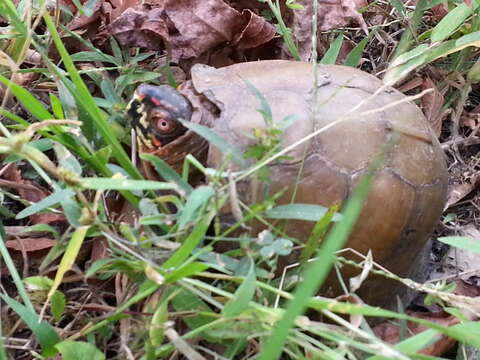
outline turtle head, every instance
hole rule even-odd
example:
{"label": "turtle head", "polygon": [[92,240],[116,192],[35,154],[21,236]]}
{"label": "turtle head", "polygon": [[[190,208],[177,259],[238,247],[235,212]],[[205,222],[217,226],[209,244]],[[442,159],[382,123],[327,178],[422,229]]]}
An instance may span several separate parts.
{"label": "turtle head", "polygon": [[173,141],[185,133],[187,130],[179,120],[181,119],[189,121],[193,111],[192,106],[188,99],[176,90],[168,85],[153,86],[144,84],[138,87],[135,92],[133,98],[127,106],[127,112],[131,119],[133,127],[136,131],[139,141],[148,148],[152,149],[163,146]]}

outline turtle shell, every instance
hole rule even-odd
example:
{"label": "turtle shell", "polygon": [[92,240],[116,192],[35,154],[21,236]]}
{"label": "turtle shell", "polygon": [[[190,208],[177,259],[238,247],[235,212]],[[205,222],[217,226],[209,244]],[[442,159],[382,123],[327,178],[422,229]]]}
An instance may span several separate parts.
{"label": "turtle shell", "polygon": [[[228,141],[244,151],[257,141],[251,134],[256,129],[263,129],[267,126],[259,110],[260,103],[247,84],[247,80],[264,95],[272,110],[274,122],[278,122],[290,115],[295,115],[296,121],[284,130],[281,136],[281,146],[285,148],[316,132],[314,137],[289,151],[285,160],[277,161],[270,165],[270,194],[286,189],[277,204],[288,204],[294,202],[328,206],[344,203],[373,159],[385,149],[385,143],[395,135],[394,144],[389,148],[386,162],[376,175],[358,221],[345,247],[354,249],[364,254],[371,250],[375,261],[399,276],[411,276],[422,259],[423,249],[442,212],[446,199],[447,177],[446,161],[438,141],[418,107],[397,90],[384,86],[379,79],[362,71],[349,67],[333,65],[318,65],[317,71],[316,91],[312,64],[280,60],[243,63],[218,69],[196,64],[192,69],[192,83],[195,91],[204,96],[220,110],[212,128]],[[371,303],[389,306],[395,303],[394,293],[397,289],[373,279],[362,294]],[[288,221],[286,233],[300,240],[307,240],[314,223],[305,221]],[[208,156],[208,165],[215,168],[225,164],[224,153],[211,146]],[[248,202],[261,196],[261,190],[247,182],[241,186],[243,199]],[[346,269],[345,276],[355,275],[358,271]],[[336,292],[334,281],[330,281],[331,291]]]}

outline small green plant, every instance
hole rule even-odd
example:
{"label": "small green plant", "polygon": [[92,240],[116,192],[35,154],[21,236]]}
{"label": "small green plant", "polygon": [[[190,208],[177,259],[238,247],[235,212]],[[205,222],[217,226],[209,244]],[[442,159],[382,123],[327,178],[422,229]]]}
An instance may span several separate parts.
{"label": "small green plant", "polygon": [[[279,0],[275,0],[275,3],[271,0],[258,0],[261,2],[266,2],[268,5],[274,17],[277,21],[277,32],[282,36],[284,40],[288,50],[292,56],[296,60],[301,60],[301,58],[297,47],[292,37],[291,29],[287,27],[283,19],[279,2]],[[295,10],[304,8],[294,0],[287,0],[286,4],[290,9]]]}

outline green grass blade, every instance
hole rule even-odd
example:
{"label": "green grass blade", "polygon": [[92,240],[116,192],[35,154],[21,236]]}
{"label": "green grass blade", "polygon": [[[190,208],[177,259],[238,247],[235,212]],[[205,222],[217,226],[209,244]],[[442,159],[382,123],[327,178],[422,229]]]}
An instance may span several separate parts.
{"label": "green grass blade", "polygon": [[335,64],[342,45],[343,43],[343,33],[341,33],[331,44],[329,48],[322,58],[319,62],[321,64]]}
{"label": "green grass blade", "polygon": [[165,181],[177,183],[178,187],[180,188],[188,194],[193,190],[192,186],[186,181],[176,172],[164,161],[157,156],[150,154],[141,154],[140,157],[141,159],[146,160],[150,162],[154,165],[156,171]]}
{"label": "green grass blade", "polygon": [[256,282],[254,262],[250,259],[250,265],[249,270],[244,280],[241,284],[237,289],[233,297],[227,302],[222,310],[223,315],[228,318],[234,317],[239,315],[248,308],[249,302],[253,299],[256,287]]}
{"label": "green grass blade", "polygon": [[5,245],[5,234],[3,225],[0,221],[0,254],[2,257],[12,279],[23,302],[29,311],[34,311],[33,305],[29,298],[21,278],[11,257]]}
{"label": "green grass blade", "polygon": [[165,283],[173,283],[185,277],[192,277],[208,269],[209,265],[199,262],[192,262],[182,266],[178,268],[172,272],[165,275]]}
{"label": "green grass blade", "polygon": [[402,1],[398,0],[390,0],[391,5],[393,6],[398,13],[398,14],[402,16],[406,16],[407,13],[407,9],[405,5]]}
{"label": "green grass blade", "polygon": [[141,179],[142,177],[139,171],[132,163],[118,140],[112,131],[104,115],[95,102],[87,87],[81,78],[71,58],[62,42],[53,22],[49,15],[45,15],[44,19],[59,53],[72,80],[75,85],[76,89],[72,94],[89,116],[93,124],[89,124],[99,131],[107,144],[111,145],[113,155],[118,162],[120,166],[124,168],[134,179]]}
{"label": "green grass blade", "polygon": [[4,109],[1,109],[0,107],[0,115],[5,117],[24,126],[25,127],[27,127],[31,124],[25,120],[17,115],[14,114]]}
{"label": "green grass blade", "polygon": [[96,347],[90,343],[79,341],[71,341],[65,340],[55,345],[56,349],[61,353],[63,359],[74,360],[105,360],[105,355]]}
{"label": "green grass blade", "polygon": [[64,190],[57,191],[41,200],[24,209],[16,215],[16,219],[22,219],[45,209],[54,205],[64,200],[69,197],[73,196],[76,193],[71,189],[62,189]]}
{"label": "green grass blade", "polygon": [[457,248],[468,250],[475,253],[480,254],[480,243],[476,240],[472,238],[468,237],[460,236],[449,236],[445,237],[442,237],[438,238],[438,241],[453,246]]}
{"label": "green grass blade", "polygon": [[112,178],[97,178],[82,178],[82,187],[87,189],[100,190],[139,190],[137,191],[146,190],[177,190],[177,185],[173,183],[160,182],[156,181],[142,180],[118,179]]}
{"label": "green grass blade", "polygon": [[477,1],[472,1],[471,6],[466,3],[462,3],[458,5],[455,9],[451,10],[432,30],[430,38],[432,42],[439,42],[444,40],[451,36],[459,27],[463,25],[465,20],[472,15],[474,11],[479,5]]}
{"label": "green grass blade", "polygon": [[427,1],[429,0],[419,0],[415,8],[412,18],[407,26],[405,31],[402,36],[398,45],[394,52],[393,59],[395,59],[409,50],[414,40],[417,35],[417,31],[422,21],[423,15],[426,9]]}
{"label": "green grass blade", "polygon": [[205,126],[199,124],[193,123],[179,119],[184,126],[189,129],[193,131],[204,138],[212,145],[216,146],[226,157],[229,153],[231,156],[233,161],[239,165],[244,168],[248,166],[248,163],[244,157],[242,152],[237,148],[228,142],[211,129]]}
{"label": "green grass blade", "polygon": [[10,21],[14,28],[18,33],[24,37],[26,37],[28,33],[28,30],[25,24],[19,16],[16,8],[14,3],[10,0],[2,0],[0,3],[0,13]]}
{"label": "green grass blade", "polygon": [[59,98],[57,97],[52,93],[50,93],[49,96],[52,109],[53,113],[57,119],[63,119],[66,117],[65,116],[62,104]]}
{"label": "green grass blade", "polygon": [[371,37],[374,32],[372,31],[369,35],[360,41],[355,47],[355,48],[350,51],[345,60],[344,65],[354,67],[354,68],[358,66],[360,62],[364,49]]}
{"label": "green grass blade", "polygon": [[185,206],[181,209],[177,217],[177,221],[179,229],[183,229],[187,224],[194,223],[198,219],[199,213],[202,209],[204,209],[211,197],[215,196],[215,191],[212,187],[208,186],[199,186],[194,190],[190,193],[186,200]]}
{"label": "green grass blade", "polygon": [[[431,329],[427,330],[406,339],[395,345],[394,344],[394,348],[404,353],[409,354],[414,354],[418,351],[422,349],[426,346],[432,343],[432,341],[437,334],[438,336],[438,331]],[[365,360],[385,360],[388,358],[380,355],[376,355],[371,357]]]}
{"label": "green grass blade", "polygon": [[338,205],[334,205],[316,222],[313,229],[306,242],[305,241],[305,246],[300,255],[300,262],[303,266],[309,259],[313,257],[316,251],[328,229],[336,214],[337,216]]}
{"label": "green grass blade", "polygon": [[317,259],[307,267],[303,275],[304,281],[295,289],[294,298],[287,305],[286,311],[281,319],[275,326],[271,335],[267,340],[259,355],[259,360],[274,360],[279,358],[281,354],[290,330],[294,325],[295,320],[306,308],[310,297],[314,295],[317,290],[326,278],[334,261],[335,256],[335,252],[342,248],[350,233],[360,213],[363,202],[366,197],[376,169],[378,168],[380,162],[378,159],[371,166],[352,194],[344,209],[342,221],[336,224],[325,240],[318,252]]}
{"label": "green grass blade", "polygon": [[[292,219],[310,221],[318,221],[324,217],[328,210],[329,209],[320,205],[308,204],[303,204],[297,203],[295,204],[280,205],[266,211],[264,216],[268,218],[279,219]],[[338,221],[342,218],[341,214],[337,213],[333,216],[332,221]]]}
{"label": "green grass blade", "polygon": [[383,82],[386,84],[393,85],[407,76],[410,72],[419,67],[438,59],[471,46],[476,47],[480,47],[480,30],[463,36],[457,39],[443,42],[433,47],[423,44],[402,55],[395,59],[389,67],[384,77]]}
{"label": "green grass blade", "polygon": [[43,355],[49,357],[54,355],[58,352],[54,347],[60,340],[60,338],[51,325],[44,320],[39,321],[39,317],[34,310],[29,308],[6,295],[0,294],[0,296],[21,318],[36,336],[42,347]]}
{"label": "green grass blade", "polygon": [[50,299],[60,285],[62,281],[63,277],[66,272],[70,270],[76,258],[87,233],[89,226],[81,226],[76,229],[68,243],[67,247],[58,267],[54,280],[53,284],[48,294],[48,298]]}
{"label": "green grass blade", "polygon": [[183,242],[180,248],[176,250],[174,254],[162,265],[162,268],[166,269],[179,266],[191,255],[193,250],[194,250],[204,237],[206,233],[215,214],[213,211],[207,213],[199,219],[196,225],[191,232]]}
{"label": "green grass blade", "polygon": [[0,81],[7,86],[10,90],[25,107],[33,116],[40,120],[54,119],[54,115],[53,115],[48,111],[46,109],[41,102],[36,99],[32,94],[22,87],[16,84],[4,76],[0,75]]}

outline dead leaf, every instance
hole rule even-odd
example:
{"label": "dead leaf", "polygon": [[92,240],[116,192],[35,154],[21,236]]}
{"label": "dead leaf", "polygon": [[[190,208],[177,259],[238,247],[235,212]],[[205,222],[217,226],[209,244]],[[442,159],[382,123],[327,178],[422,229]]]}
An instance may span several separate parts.
{"label": "dead leaf", "polygon": [[[365,33],[368,33],[368,28],[363,18],[357,10],[368,5],[365,0],[320,0],[318,6],[318,32],[341,28],[352,24],[353,23],[357,24],[363,29]],[[301,59],[306,61],[310,60],[311,50],[311,35],[313,12],[313,5],[311,0],[299,0],[295,3],[299,3],[304,8],[292,11],[292,20],[290,25],[294,39],[298,47]]]}
{"label": "dead leaf", "polygon": [[[50,195],[50,192],[36,184],[28,180],[23,179],[20,171],[15,164],[11,164],[3,173],[3,177],[5,180],[0,179],[0,181],[2,186],[11,188],[16,190],[22,199],[35,203]],[[34,214],[30,216],[30,219],[33,224],[49,224],[55,222],[61,222],[65,221],[64,215],[47,212],[46,213]]]}
{"label": "dead leaf", "polygon": [[56,241],[50,238],[19,238],[14,240],[9,240],[5,242],[5,246],[10,249],[18,251],[23,251],[30,252],[42,250],[50,248],[56,245]]}
{"label": "dead leaf", "polygon": [[129,47],[139,47],[154,50],[159,50],[163,48],[164,44],[164,40],[168,38],[168,27],[162,19],[165,10],[161,8],[152,9],[147,5],[143,5],[139,9],[129,8],[108,27],[111,34],[123,45]]}
{"label": "dead leaf", "polygon": [[445,3],[442,3],[432,7],[431,9],[432,15],[433,13],[432,19],[435,24],[437,23],[445,17],[448,13],[448,2],[443,2]]}
{"label": "dead leaf", "polygon": [[199,2],[194,0],[169,0],[162,2],[152,1],[127,10],[112,22],[108,28],[109,32],[123,45],[141,47],[152,50],[159,50],[166,48],[174,62],[199,56],[207,51],[215,49],[221,45],[229,46],[236,45],[240,49],[246,49],[259,46],[271,40],[275,34],[275,28],[263,18],[248,10],[239,12],[221,0],[208,0]]}
{"label": "dead leaf", "polygon": [[461,183],[451,185],[448,187],[447,198],[447,202],[444,209],[446,209],[454,205],[459,201],[469,194],[470,192],[474,190],[479,182],[480,178],[480,174],[475,174],[469,181],[465,181]]}
{"label": "dead leaf", "polygon": [[463,127],[467,127],[471,129],[473,132],[470,136],[474,136],[478,131],[480,127],[480,105],[476,105],[472,110],[468,111],[463,111],[459,121],[459,126]]}
{"label": "dead leaf", "polygon": [[85,15],[81,15],[74,17],[72,21],[69,23],[67,27],[71,30],[75,30],[84,29],[89,25],[94,23],[98,20],[99,20],[101,15],[100,11],[102,2],[98,0],[93,11],[92,15],[89,16]]}
{"label": "dead leaf", "polygon": [[416,88],[423,85],[423,79],[419,77],[416,77],[409,80],[409,81],[398,87],[398,90],[403,93],[405,93]]}
{"label": "dead leaf", "polygon": [[137,0],[109,0],[109,3],[105,1],[104,4],[111,4],[111,10],[107,12],[105,8],[104,11],[107,16],[108,14],[108,23],[112,22],[117,18],[125,11],[128,9],[133,7],[141,3],[141,1]]}
{"label": "dead leaf", "polygon": [[456,287],[454,293],[458,295],[466,296],[471,297],[479,297],[480,295],[480,288],[477,286],[469,284],[466,282],[462,280],[456,280]]}
{"label": "dead leaf", "polygon": [[[467,280],[474,276],[480,277],[480,254],[464,249],[451,247],[444,258],[444,263],[447,267],[444,271],[444,276],[458,276],[459,279],[463,280]],[[480,232],[475,225],[467,225],[460,227],[459,235],[468,237],[477,241],[480,243]],[[457,294],[470,296],[467,294],[457,293]]]}
{"label": "dead leaf", "polygon": [[[364,305],[364,304],[358,296],[354,294],[350,294],[348,295],[342,295],[335,298],[336,301],[346,302],[351,304],[360,305]],[[349,316],[350,324],[356,328],[360,328],[361,325],[364,320],[364,316],[359,314],[352,314]]]}
{"label": "dead leaf", "polygon": [[246,25],[242,32],[238,35],[235,41],[239,49],[245,49],[254,48],[264,44],[271,40],[275,36],[276,32],[275,28],[262,17],[249,10],[243,10],[242,15],[245,20]]}
{"label": "dead leaf", "polygon": [[373,252],[369,251],[363,263],[362,272],[358,275],[349,279],[350,291],[353,292],[357,291],[359,289],[370,273],[373,267],[373,262],[372,253]]}
{"label": "dead leaf", "polygon": [[105,238],[98,238],[93,241],[91,253],[90,258],[90,262],[93,263],[98,260],[103,259],[109,257],[108,250],[107,252],[108,247],[108,244]]}
{"label": "dead leaf", "polygon": [[[400,341],[400,326],[396,323],[389,321],[375,326],[373,330],[376,335],[388,343],[395,344]],[[422,350],[419,353],[432,356],[440,356],[450,350],[455,345],[456,341],[453,339],[443,335],[438,335],[435,342]],[[412,316],[433,322],[443,326],[450,326],[460,323],[459,319],[444,312],[434,313],[406,312],[410,316]],[[407,332],[406,336],[409,337],[420,333],[428,329],[427,327],[411,322],[407,322]]]}
{"label": "dead leaf", "polygon": [[356,45],[356,43],[352,41],[348,40],[344,38],[344,40],[340,49],[339,54],[338,54],[336,63],[339,64],[343,64],[345,61],[347,57],[354,48]]}
{"label": "dead leaf", "polygon": [[437,137],[439,137],[441,133],[442,125],[442,121],[444,117],[444,113],[442,110],[444,103],[444,98],[438,89],[435,84],[430,78],[423,79],[422,90],[433,89],[433,91],[426,94],[422,97],[422,105],[423,111],[430,125],[434,131]]}

